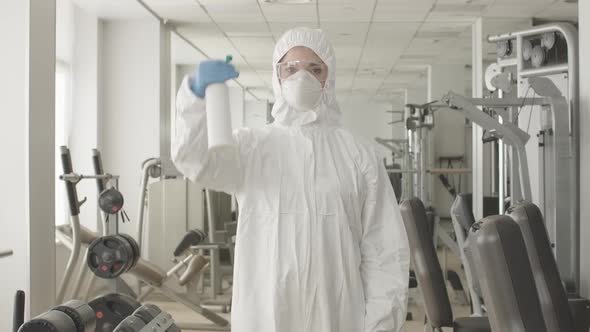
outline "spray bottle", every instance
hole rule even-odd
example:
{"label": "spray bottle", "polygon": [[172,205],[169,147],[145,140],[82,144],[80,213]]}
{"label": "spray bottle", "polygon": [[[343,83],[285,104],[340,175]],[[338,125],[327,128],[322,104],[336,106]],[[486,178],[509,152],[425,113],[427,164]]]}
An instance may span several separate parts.
{"label": "spray bottle", "polygon": [[[232,135],[231,120],[229,101],[228,86],[224,83],[215,83],[207,86],[205,93],[206,110],[207,116],[208,140],[208,144],[209,150],[221,149],[235,145],[234,139]],[[226,59],[227,64],[232,60],[232,56],[228,55]]]}

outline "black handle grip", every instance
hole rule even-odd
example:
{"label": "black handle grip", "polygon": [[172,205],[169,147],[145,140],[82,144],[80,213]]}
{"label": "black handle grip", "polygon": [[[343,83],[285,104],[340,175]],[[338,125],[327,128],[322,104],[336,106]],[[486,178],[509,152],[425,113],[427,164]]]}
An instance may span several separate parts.
{"label": "black handle grip", "polygon": [[21,290],[17,290],[15,297],[14,307],[13,320],[13,332],[18,332],[19,328],[24,324],[25,306],[25,293]]}
{"label": "black handle grip", "polygon": [[[79,203],[76,189],[75,184],[69,181],[64,181],[66,186],[66,191],[71,214],[73,216],[79,215]],[[65,145],[60,147],[61,158],[63,173],[65,175],[73,173],[73,168],[69,149]]]}
{"label": "black handle grip", "polygon": [[193,245],[197,245],[204,241],[207,237],[206,233],[200,230],[196,229],[197,230],[192,230],[188,231],[178,245],[173,254],[176,257],[180,256],[183,252]]}
{"label": "black handle grip", "polygon": [[452,197],[456,197],[457,195],[456,189],[450,184],[448,177],[443,174],[438,175],[439,179],[443,185],[452,196]]}
{"label": "black handle grip", "polygon": [[490,136],[492,137],[486,137],[482,138],[482,142],[484,143],[488,143],[498,141],[498,138],[496,137]]}
{"label": "black handle grip", "polygon": [[[97,149],[92,149],[92,158],[95,175],[104,175],[104,171],[102,161],[101,154],[99,150]],[[103,192],[104,191],[106,187],[106,183],[105,179],[98,179],[96,180],[97,184],[97,189],[99,194]]]}

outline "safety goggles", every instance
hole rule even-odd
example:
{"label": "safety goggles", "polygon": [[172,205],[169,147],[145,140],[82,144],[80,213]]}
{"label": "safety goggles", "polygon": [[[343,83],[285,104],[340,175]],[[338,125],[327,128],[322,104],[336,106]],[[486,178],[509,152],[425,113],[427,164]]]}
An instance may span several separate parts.
{"label": "safety goggles", "polygon": [[315,77],[321,82],[326,82],[328,75],[328,70],[327,65],[321,62],[305,60],[295,60],[291,61],[281,62],[277,64],[277,75],[279,79],[284,80],[288,78],[292,75],[303,69],[307,71]]}

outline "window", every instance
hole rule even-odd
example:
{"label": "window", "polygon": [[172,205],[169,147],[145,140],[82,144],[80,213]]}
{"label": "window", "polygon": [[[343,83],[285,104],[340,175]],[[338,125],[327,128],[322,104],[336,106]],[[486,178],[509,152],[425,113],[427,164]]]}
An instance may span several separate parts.
{"label": "window", "polygon": [[63,173],[59,150],[59,146],[68,145],[69,122],[70,106],[70,71],[69,66],[59,60],[56,64],[55,87],[55,154],[56,152],[55,165],[56,180],[55,187],[55,226],[69,223],[69,209],[67,205],[67,200],[64,182],[58,178]]}

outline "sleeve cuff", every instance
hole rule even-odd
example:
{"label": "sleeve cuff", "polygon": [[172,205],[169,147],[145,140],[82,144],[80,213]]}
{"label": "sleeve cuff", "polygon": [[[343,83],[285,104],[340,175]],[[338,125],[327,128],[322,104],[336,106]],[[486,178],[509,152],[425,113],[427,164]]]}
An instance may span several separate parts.
{"label": "sleeve cuff", "polygon": [[194,94],[190,87],[190,76],[186,74],[183,79],[182,83],[177,95],[177,101],[176,99],[177,108],[182,112],[189,110],[205,110],[205,100],[202,98],[200,98]]}

